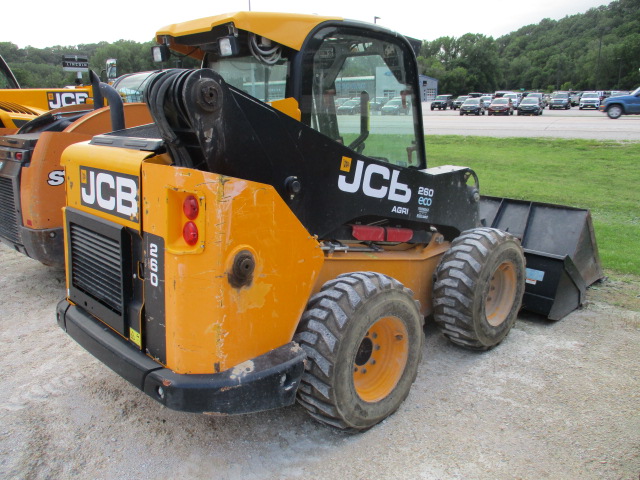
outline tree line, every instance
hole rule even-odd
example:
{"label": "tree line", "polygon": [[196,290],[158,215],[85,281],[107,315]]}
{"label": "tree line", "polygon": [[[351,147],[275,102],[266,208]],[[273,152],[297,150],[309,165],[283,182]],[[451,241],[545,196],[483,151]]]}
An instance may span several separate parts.
{"label": "tree line", "polygon": [[438,79],[440,93],[461,94],[472,92],[492,92],[498,89],[551,91],[556,90],[633,90],[640,84],[640,0],[617,0],[608,5],[590,9],[587,13],[568,16],[560,20],[544,19],[537,24],[531,24],[496,39],[479,34],[467,34],[460,37],[441,37],[433,41],[424,41],[418,59],[421,73]]}
{"label": "tree line", "polygon": [[[551,91],[556,90],[588,90],[635,89],[640,83],[640,0],[616,0],[608,5],[590,9],[587,13],[568,16],[560,20],[545,19],[537,24],[528,25],[497,39],[480,34],[469,33],[459,37],[441,37],[435,40],[423,42],[418,59],[420,72],[439,80],[439,93],[461,94],[473,91],[490,92],[498,89]],[[0,42],[0,53],[12,69],[22,87],[59,87],[75,83],[75,74],[62,71],[61,65],[62,55],[81,55],[88,56],[91,69],[98,73],[104,71],[106,59],[116,58],[118,75],[158,68],[151,56],[152,41],[141,43],[125,40],[112,43],[82,44],[74,46],[57,46],[40,49],[32,47],[20,48],[9,42]],[[197,67],[197,62],[189,58],[184,58],[181,65],[171,64],[164,67]]]}
{"label": "tree line", "polygon": [[[81,44],[74,46],[57,46],[40,49],[32,47],[20,48],[11,42],[0,42],[0,54],[12,70],[22,88],[42,88],[61,87],[74,84],[76,77],[75,73],[62,71],[62,55],[74,55],[87,56],[89,60],[89,68],[99,75],[104,77],[106,61],[113,58],[117,60],[117,75],[159,69],[158,64],[154,63],[152,58],[151,47],[156,43],[152,41],[142,43],[126,40],[120,40],[113,43],[103,42],[95,44]],[[200,64],[196,60],[186,57],[182,58],[174,57],[171,64],[164,67],[196,67]],[[89,82],[88,75],[83,75],[84,82]]]}

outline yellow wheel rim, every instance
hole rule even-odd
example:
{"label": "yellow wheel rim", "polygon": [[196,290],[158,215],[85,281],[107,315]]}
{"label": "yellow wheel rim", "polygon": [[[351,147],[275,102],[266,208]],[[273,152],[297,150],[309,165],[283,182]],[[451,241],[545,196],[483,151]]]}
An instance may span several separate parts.
{"label": "yellow wheel rim", "polygon": [[505,261],[495,270],[491,278],[488,292],[485,304],[485,310],[487,321],[491,326],[497,326],[503,323],[508,316],[513,306],[517,282],[517,278],[515,268],[512,262]]}
{"label": "yellow wheel rim", "polygon": [[354,361],[353,378],[356,391],[360,398],[366,402],[377,402],[389,395],[396,386],[402,375],[407,364],[409,345],[407,330],[403,323],[396,317],[383,317],[373,324],[369,329],[360,344]]}

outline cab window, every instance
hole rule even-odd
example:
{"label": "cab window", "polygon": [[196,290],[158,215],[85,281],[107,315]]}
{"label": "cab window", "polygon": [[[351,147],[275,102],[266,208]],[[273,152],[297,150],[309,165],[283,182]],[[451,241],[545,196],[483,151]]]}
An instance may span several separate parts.
{"label": "cab window", "polygon": [[409,79],[407,46],[402,42],[391,42],[388,37],[382,39],[334,29],[327,32],[312,56],[308,54],[313,72],[311,98],[302,103],[303,117],[311,127],[361,154],[400,166],[420,166],[419,156],[416,150],[416,142],[424,140],[418,137],[416,95]]}

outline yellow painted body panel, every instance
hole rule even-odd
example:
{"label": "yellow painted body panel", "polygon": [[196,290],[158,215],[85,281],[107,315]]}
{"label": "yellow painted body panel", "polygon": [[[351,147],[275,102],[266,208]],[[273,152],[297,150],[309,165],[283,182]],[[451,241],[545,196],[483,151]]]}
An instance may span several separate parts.
{"label": "yellow painted body panel", "polygon": [[[169,25],[157,31],[156,36],[158,43],[162,42],[161,37],[166,36],[174,38],[194,34],[207,32],[216,26],[233,22],[236,28],[254,33],[291,48],[299,50],[311,30],[321,23],[330,20],[342,21],[342,17],[327,17],[312,15],[274,13],[254,12],[235,12]],[[189,52],[193,51],[193,46],[177,45],[175,49],[193,56]],[[172,40],[170,46],[174,48]]]}
{"label": "yellow painted body panel", "polygon": [[87,86],[69,89],[63,88],[46,88],[38,89],[34,88],[14,89],[0,89],[0,104],[6,102],[25,107],[34,111],[38,115],[52,109],[69,105],[83,103],[92,96],[92,86]]}
{"label": "yellow painted body panel", "polygon": [[[271,186],[190,169],[146,163],[142,165],[143,231],[165,238],[172,248],[165,248],[164,258],[165,286],[166,366],[178,373],[212,373],[225,370],[290,342],[318,276],[324,257],[317,240],[310,236],[278,194]],[[199,227],[202,242],[195,250],[180,239],[183,226],[188,219],[180,213],[182,201],[189,194],[196,196],[200,202]],[[249,286],[232,287],[228,278],[235,256],[240,251],[249,251],[255,260],[253,279]]]}
{"label": "yellow painted body panel", "polygon": [[394,278],[413,291],[415,299],[420,301],[421,312],[425,317],[432,313],[432,305],[433,275],[442,255],[450,248],[450,243],[443,240],[442,235],[436,234],[428,245],[390,247],[380,252],[335,252],[328,254],[313,292],[319,291],[323,284],[343,273],[362,271],[369,271],[382,273]]}
{"label": "yellow painted body panel", "polygon": [[299,105],[296,99],[292,97],[283,99],[269,102],[270,105],[277,110],[278,110],[296,120],[300,122],[301,120],[301,112],[299,108]]}
{"label": "yellow painted body panel", "polygon": [[[32,229],[62,228],[63,223],[61,210],[65,203],[64,184],[57,184],[51,181],[52,175],[62,174],[61,157],[63,152],[69,145],[90,140],[94,135],[111,131],[110,109],[106,107],[88,113],[70,125],[62,132],[44,132],[40,134],[29,165],[22,168],[20,188],[22,211],[22,222],[25,227]],[[146,104],[138,103],[124,104],[125,123],[128,128],[153,122]]]}
{"label": "yellow painted body panel", "polygon": [[140,229],[139,219],[140,213],[135,218],[125,219],[85,205],[81,202],[82,194],[81,189],[87,186],[88,179],[81,174],[81,167],[86,166],[79,163],[78,159],[89,160],[92,169],[100,169],[105,171],[122,173],[136,177],[140,176],[140,164],[153,153],[126,149],[115,149],[110,147],[91,145],[87,142],[82,142],[71,145],[64,150],[61,160],[61,164],[65,168],[66,190],[66,205],[91,214],[120,224],[138,230]]}

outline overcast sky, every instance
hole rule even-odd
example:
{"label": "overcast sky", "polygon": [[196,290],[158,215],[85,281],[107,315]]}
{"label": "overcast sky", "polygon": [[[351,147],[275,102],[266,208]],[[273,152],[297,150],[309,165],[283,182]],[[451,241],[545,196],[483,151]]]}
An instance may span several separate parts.
{"label": "overcast sky", "polygon": [[156,30],[169,24],[230,12],[245,10],[312,14],[336,16],[373,23],[375,17],[380,17],[377,23],[408,36],[423,40],[432,40],[444,36],[459,37],[467,33],[478,33],[496,38],[526,25],[537,23],[544,18],[560,19],[566,16],[585,12],[591,8],[611,3],[603,0],[485,0],[481,1],[463,0],[383,0],[324,0],[311,2],[299,0],[171,0],[139,1],[108,0],[101,2],[58,2],[50,0],[32,0],[23,3],[19,0],[6,0],[2,8],[2,28],[0,32],[0,42],[11,42],[22,48],[29,46],[40,48],[58,45],[66,46],[104,41],[111,42],[121,39],[145,42],[153,39]]}

